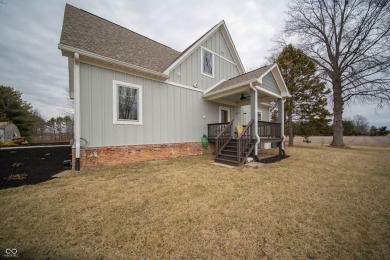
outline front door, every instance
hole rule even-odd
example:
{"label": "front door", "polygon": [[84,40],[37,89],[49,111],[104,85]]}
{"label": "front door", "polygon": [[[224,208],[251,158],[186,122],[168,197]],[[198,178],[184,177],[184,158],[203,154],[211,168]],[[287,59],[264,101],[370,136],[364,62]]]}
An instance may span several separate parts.
{"label": "front door", "polygon": [[230,122],[230,108],[226,107],[221,107],[220,105],[219,110],[219,122],[221,123],[225,123]]}

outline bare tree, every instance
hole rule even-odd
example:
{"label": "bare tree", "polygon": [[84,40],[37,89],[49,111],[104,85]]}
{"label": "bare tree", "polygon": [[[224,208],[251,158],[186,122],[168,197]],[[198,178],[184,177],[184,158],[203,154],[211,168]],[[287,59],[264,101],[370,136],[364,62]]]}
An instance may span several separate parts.
{"label": "bare tree", "polygon": [[367,119],[367,118],[364,117],[360,115],[355,115],[353,118],[354,125],[355,131],[358,135],[367,135],[369,131],[369,125],[370,125]]}
{"label": "bare tree", "polygon": [[66,139],[67,141],[74,138],[74,122],[73,117],[66,115],[68,116],[64,116],[64,126],[66,135]]}
{"label": "bare tree", "polygon": [[56,136],[57,131],[55,130],[57,130],[56,125],[56,118],[53,117],[46,121],[47,128],[51,135],[54,136],[54,141],[58,140],[57,139]]}
{"label": "bare tree", "polygon": [[390,96],[390,0],[293,0],[288,6],[287,18],[283,32],[290,36],[298,36],[299,46],[319,67],[324,80],[332,84],[334,124],[332,146],[344,147],[342,117],[344,105],[350,102],[359,101],[363,103],[377,103],[379,107],[389,104]]}
{"label": "bare tree", "polygon": [[40,139],[42,143],[44,138],[46,127],[46,122],[43,118],[38,109],[34,109],[32,112],[33,121],[32,132],[32,136]]}

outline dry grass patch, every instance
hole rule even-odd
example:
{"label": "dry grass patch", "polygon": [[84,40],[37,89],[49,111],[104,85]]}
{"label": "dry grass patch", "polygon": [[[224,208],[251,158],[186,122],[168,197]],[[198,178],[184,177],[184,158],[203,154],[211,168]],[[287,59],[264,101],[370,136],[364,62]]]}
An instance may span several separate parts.
{"label": "dry grass patch", "polygon": [[0,240],[0,250],[17,247],[20,258],[113,259],[148,258],[329,258],[383,259],[390,256],[390,170],[389,149],[364,148],[338,149],[311,144],[288,149],[289,159],[255,169],[246,167],[233,170],[213,165],[211,156],[199,156],[169,160],[158,163],[141,163],[112,168],[99,168],[37,185],[0,190],[1,225]]}

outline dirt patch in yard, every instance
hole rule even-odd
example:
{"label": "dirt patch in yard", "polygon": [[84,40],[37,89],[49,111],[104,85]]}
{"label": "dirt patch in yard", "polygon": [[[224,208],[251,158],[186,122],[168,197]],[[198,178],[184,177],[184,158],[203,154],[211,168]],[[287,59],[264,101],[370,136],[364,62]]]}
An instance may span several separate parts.
{"label": "dirt patch in yard", "polygon": [[2,189],[43,182],[52,179],[53,175],[70,168],[69,166],[64,166],[62,161],[71,159],[71,146],[67,147],[48,147],[26,148],[4,149],[0,149],[0,189]]}
{"label": "dirt patch in yard", "polygon": [[281,160],[289,158],[291,156],[285,155],[276,155],[274,156],[260,159],[260,162],[263,163],[269,164],[270,163],[275,163],[281,161]]}

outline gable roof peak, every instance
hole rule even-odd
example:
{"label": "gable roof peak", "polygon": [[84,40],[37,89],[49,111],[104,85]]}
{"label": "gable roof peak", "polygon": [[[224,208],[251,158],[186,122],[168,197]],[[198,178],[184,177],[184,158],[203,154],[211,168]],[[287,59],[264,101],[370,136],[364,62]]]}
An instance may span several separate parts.
{"label": "gable roof peak", "polygon": [[168,74],[175,68],[192,53],[199,47],[201,46],[204,41],[205,41],[218,30],[221,30],[223,36],[235,63],[239,72],[242,74],[245,73],[245,69],[239,56],[232,39],[226,25],[225,20],[222,20],[214,26],[199,38],[182,52],[176,59],[176,60],[165,69],[164,74]]}

